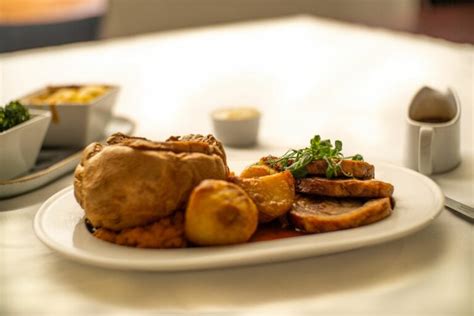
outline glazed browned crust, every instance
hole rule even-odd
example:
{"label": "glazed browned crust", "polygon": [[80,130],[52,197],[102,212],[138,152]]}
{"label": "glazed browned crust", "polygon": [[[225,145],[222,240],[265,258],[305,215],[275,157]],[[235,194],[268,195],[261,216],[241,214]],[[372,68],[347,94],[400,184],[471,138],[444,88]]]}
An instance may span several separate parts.
{"label": "glazed browned crust", "polygon": [[365,201],[353,199],[335,199],[320,197],[312,197],[299,195],[296,200],[289,214],[289,218],[295,227],[303,231],[310,233],[319,233],[339,230],[357,227],[373,223],[383,219],[391,214],[392,208],[390,198],[381,198]]}
{"label": "glazed browned crust", "polygon": [[[375,174],[375,169],[373,165],[368,163],[364,161],[360,161],[345,159],[340,162],[341,171],[336,169],[334,176],[337,177],[350,178],[365,179],[373,179]],[[319,159],[321,160],[315,160],[310,163],[306,166],[307,171],[309,175],[321,176],[325,176],[328,165],[325,160]],[[268,156],[260,159],[260,163],[266,165],[275,169],[279,171],[283,171],[283,168],[277,164],[272,164],[271,161],[279,158],[272,156]]]}
{"label": "glazed browned crust", "polygon": [[142,138],[132,137],[121,134],[115,134],[110,137],[106,146],[96,143],[91,144],[84,150],[81,162],[75,170],[74,189],[75,197],[85,212],[87,217],[94,227],[103,227],[116,231],[132,227],[146,225],[171,214],[176,210],[184,207],[193,188],[204,179],[226,179],[228,175],[228,168],[224,160],[225,155],[217,146],[197,141],[152,142]]}
{"label": "glazed browned crust", "polygon": [[190,135],[178,136],[173,136],[169,137],[166,141],[168,143],[172,142],[175,143],[204,143],[209,145],[211,153],[219,155],[224,161],[226,164],[226,156],[224,148],[221,142],[216,139],[213,135],[209,134],[205,136],[198,134],[188,134]]}
{"label": "glazed browned crust", "polygon": [[296,187],[297,192],[321,196],[336,197],[360,197],[367,198],[390,197],[393,193],[394,189],[393,185],[382,181],[376,180],[339,179],[329,179],[317,177],[310,177],[297,180]]}
{"label": "glazed browned crust", "polygon": [[164,142],[157,142],[149,140],[145,138],[139,137],[128,136],[121,133],[116,133],[107,138],[107,145],[122,145],[141,150],[167,151],[175,153],[201,153],[209,155],[215,154],[221,157],[226,164],[226,157],[224,149],[221,143],[212,135],[203,136],[198,134],[187,135],[183,136],[171,136]]}

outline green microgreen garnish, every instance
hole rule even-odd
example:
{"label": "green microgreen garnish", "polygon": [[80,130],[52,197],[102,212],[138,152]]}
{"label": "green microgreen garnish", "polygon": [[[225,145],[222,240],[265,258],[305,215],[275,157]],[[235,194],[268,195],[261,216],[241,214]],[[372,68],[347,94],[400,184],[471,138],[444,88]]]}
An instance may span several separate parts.
{"label": "green microgreen garnish", "polygon": [[270,166],[289,171],[297,178],[301,178],[307,175],[308,171],[306,167],[314,160],[325,160],[328,166],[326,172],[326,178],[332,178],[340,174],[350,177],[353,176],[346,173],[341,169],[341,164],[344,159],[350,159],[359,161],[363,161],[362,155],[358,154],[351,156],[344,156],[342,152],[342,143],[340,140],[336,140],[333,145],[329,139],[323,140],[322,141],[320,135],[315,135],[310,142],[310,146],[299,150],[291,149],[282,156],[278,158],[267,160]]}
{"label": "green microgreen garnish", "polygon": [[30,119],[30,115],[28,109],[23,106],[20,102],[16,101],[12,101],[3,107],[0,106],[0,132],[5,131],[21,123]]}

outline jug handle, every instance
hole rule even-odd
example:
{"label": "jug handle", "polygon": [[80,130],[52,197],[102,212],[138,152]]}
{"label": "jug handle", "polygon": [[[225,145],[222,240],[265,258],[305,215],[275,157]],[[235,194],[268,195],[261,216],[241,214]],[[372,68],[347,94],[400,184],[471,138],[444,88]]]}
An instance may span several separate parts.
{"label": "jug handle", "polygon": [[426,175],[431,175],[433,170],[432,167],[432,145],[434,133],[433,128],[424,126],[420,128],[419,135],[419,143],[418,166],[418,170],[422,173]]}

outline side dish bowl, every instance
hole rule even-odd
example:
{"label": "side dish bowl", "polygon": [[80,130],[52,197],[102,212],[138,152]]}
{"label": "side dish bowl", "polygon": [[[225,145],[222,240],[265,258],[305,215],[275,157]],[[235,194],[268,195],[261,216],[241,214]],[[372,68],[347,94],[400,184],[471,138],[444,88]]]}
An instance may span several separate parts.
{"label": "side dish bowl", "polygon": [[51,120],[51,115],[49,111],[34,110],[30,110],[31,118],[28,120],[0,133],[0,180],[12,179],[27,172],[34,166]]}
{"label": "side dish bowl", "polygon": [[[51,86],[39,90],[20,98],[21,102],[31,109],[50,110],[52,115],[52,121],[46,135],[44,143],[45,146],[54,147],[66,146],[69,147],[82,147],[94,141],[100,140],[103,136],[105,127],[112,117],[112,112],[119,90],[118,86],[104,85],[83,85],[69,86]],[[106,88],[104,92],[85,101],[63,99],[59,98],[51,102],[44,96],[60,89],[75,89],[83,87],[92,87],[95,86],[101,86]]]}

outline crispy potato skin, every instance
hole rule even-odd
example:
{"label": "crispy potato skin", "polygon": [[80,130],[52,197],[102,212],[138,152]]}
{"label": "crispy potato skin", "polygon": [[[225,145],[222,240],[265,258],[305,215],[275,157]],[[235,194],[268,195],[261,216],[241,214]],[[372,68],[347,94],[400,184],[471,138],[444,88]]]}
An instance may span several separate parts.
{"label": "crispy potato skin", "polygon": [[288,212],[293,204],[295,197],[295,182],[293,176],[289,171],[287,171],[265,176],[253,178],[243,178],[235,177],[230,180],[244,189],[256,204],[259,212],[259,222],[262,223],[268,222]]}
{"label": "crispy potato skin", "polygon": [[241,178],[253,178],[258,177],[265,176],[277,173],[277,171],[266,165],[256,164],[258,165],[253,165],[249,166],[242,171],[240,175]]}
{"label": "crispy potato skin", "polygon": [[258,211],[255,204],[242,188],[232,183],[220,180],[203,180],[192,192],[185,213],[185,232],[187,239],[197,245],[203,246],[224,245],[242,243],[248,241],[257,228],[258,222]]}

